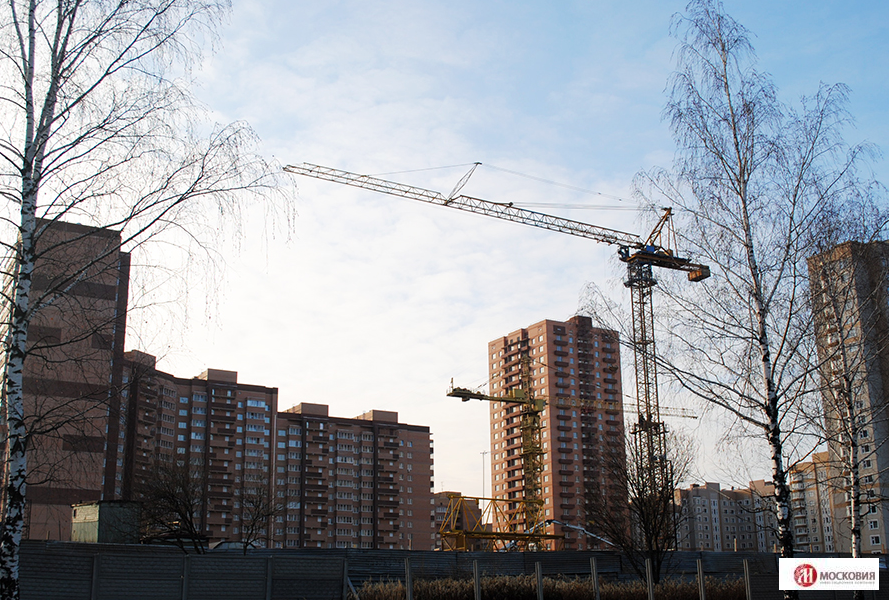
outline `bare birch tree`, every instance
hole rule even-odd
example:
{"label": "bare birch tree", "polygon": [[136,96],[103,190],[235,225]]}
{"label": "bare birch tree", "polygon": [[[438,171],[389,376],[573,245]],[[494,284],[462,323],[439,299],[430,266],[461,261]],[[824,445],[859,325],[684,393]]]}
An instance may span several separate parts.
{"label": "bare birch tree", "polygon": [[[5,598],[18,598],[18,551],[22,537],[30,450],[39,431],[33,428],[35,406],[27,404],[24,386],[26,363],[35,347],[30,325],[38,314],[62,305],[76,286],[90,281],[98,264],[115,261],[122,247],[129,252],[156,238],[192,249],[214,240],[219,223],[238,224],[240,199],[267,191],[275,182],[268,165],[249,151],[256,140],[245,124],[216,127],[205,122],[204,113],[188,92],[186,80],[204,41],[210,40],[229,3],[225,0],[7,0],[0,9],[0,189],[2,200],[2,246],[8,255],[4,267],[3,405],[6,434],[4,457],[3,521],[0,536],[0,593]],[[34,285],[35,265],[58,250],[49,238],[54,224],[74,222],[120,231],[120,242],[46,285]],[[55,343],[51,339],[38,334],[36,346]]]}
{"label": "bare birch tree", "polygon": [[678,147],[673,170],[654,170],[637,176],[637,193],[655,205],[671,204],[681,220],[677,224],[684,246],[697,261],[710,265],[714,276],[695,289],[662,281],[662,315],[669,320],[674,354],[661,367],[685,389],[734,416],[741,430],[757,435],[769,448],[771,473],[775,488],[779,543],[782,556],[793,556],[790,495],[788,485],[789,455],[806,456],[812,448],[793,449],[796,444],[805,444],[808,423],[799,410],[804,400],[817,393],[817,373],[813,366],[812,316],[809,303],[806,258],[811,255],[813,234],[823,209],[844,210],[844,201],[868,186],[859,180],[856,167],[867,154],[867,147],[846,147],[840,134],[849,120],[846,108],[848,90],[842,85],[823,86],[796,109],[780,102],[771,79],[755,69],[755,55],[746,29],[726,14],[717,0],[693,0],[674,21],[673,33],[678,38],[677,69],[669,85],[670,97],[665,111]]}

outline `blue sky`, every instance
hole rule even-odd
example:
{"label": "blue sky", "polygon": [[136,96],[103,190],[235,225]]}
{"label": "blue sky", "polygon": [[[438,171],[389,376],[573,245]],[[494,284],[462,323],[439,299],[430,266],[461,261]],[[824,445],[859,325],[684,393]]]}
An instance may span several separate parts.
{"label": "blue sky", "polygon": [[[642,169],[671,164],[674,146],[661,116],[675,41],[668,35],[671,16],[684,8],[684,2],[400,1],[235,1],[230,20],[222,29],[218,49],[196,74],[196,93],[220,122],[247,120],[261,137],[260,153],[283,164],[310,162],[366,173],[381,174],[482,161],[463,193],[498,201],[608,204],[629,209],[635,204],[546,184],[484,166],[490,165],[629,200],[633,176]],[[279,387],[282,408],[301,402],[327,403],[334,415],[353,416],[372,408],[397,410],[403,421],[431,426],[435,443],[436,488],[482,493],[482,451],[488,449],[487,407],[444,397],[449,380],[470,386],[486,380],[486,342],[544,318],[566,319],[576,312],[582,287],[592,280],[625,301],[613,249],[586,241],[308,179],[296,179],[294,192],[298,216],[292,241],[261,235],[261,208],[251,217],[241,247],[223,253],[227,268],[220,297],[205,311],[205,287],[196,282],[185,336],[169,340],[144,330],[134,342],[162,356],[160,367],[184,377],[209,367],[238,370],[241,381]],[[852,88],[850,107],[858,122],[847,134],[848,142],[868,141],[889,149],[886,114],[889,73],[889,4],[863,1],[730,1],[725,9],[752,32],[761,70],[772,74],[786,101],[815,91],[819,82],[844,82]],[[767,474],[764,462],[750,457],[742,469],[733,455],[725,452],[701,466],[701,476],[731,484]],[[645,225],[632,210],[558,210],[559,214],[624,230],[641,231]],[[468,167],[388,175],[384,177],[448,192]],[[692,433],[711,445],[718,422],[693,424]],[[876,176],[887,181],[887,164],[875,163]],[[629,357],[623,356],[626,383]]]}

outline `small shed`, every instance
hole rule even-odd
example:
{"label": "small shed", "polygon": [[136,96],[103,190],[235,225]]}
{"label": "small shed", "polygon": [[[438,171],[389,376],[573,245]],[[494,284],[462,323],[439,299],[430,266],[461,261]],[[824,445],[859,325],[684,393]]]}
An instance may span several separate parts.
{"label": "small shed", "polygon": [[139,502],[129,501],[99,501],[72,505],[72,542],[138,544],[140,541],[139,527],[141,514],[141,506]]}

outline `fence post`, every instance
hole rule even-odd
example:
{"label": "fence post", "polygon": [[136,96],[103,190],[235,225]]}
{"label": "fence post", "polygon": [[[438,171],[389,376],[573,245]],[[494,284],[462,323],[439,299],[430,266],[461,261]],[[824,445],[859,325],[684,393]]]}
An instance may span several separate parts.
{"label": "fence post", "polygon": [[747,600],[752,600],[752,590],[748,560],[749,559],[743,559],[743,565],[745,582],[745,586],[746,596]]}
{"label": "fence post", "polygon": [[540,562],[535,562],[535,567],[537,587],[537,600],[544,600],[543,585],[543,581],[542,566]]}
{"label": "fence post", "polygon": [[100,555],[94,553],[92,563],[92,570],[91,589],[90,596],[91,600],[98,600],[99,573],[99,565]]}
{"label": "fence post", "polygon": [[654,589],[652,563],[650,558],[648,558],[645,563],[646,567],[646,574],[648,593],[648,600],[655,600]]}
{"label": "fence post", "polygon": [[590,561],[591,573],[593,581],[593,585],[595,596],[595,600],[601,600],[600,595],[597,566],[596,558],[591,556]]}
{"label": "fence post", "polygon": [[474,596],[475,600],[481,600],[481,593],[480,578],[478,560],[474,558],[473,563],[473,569],[474,591]]}
{"label": "fence post", "polygon": [[266,574],[266,593],[265,600],[272,600],[273,576],[273,555],[267,555]]}
{"label": "fence post", "polygon": [[185,554],[183,558],[183,570],[182,581],[181,600],[188,600],[189,575],[190,565],[190,554]]}
{"label": "fence post", "polygon": [[706,595],[704,573],[702,560],[699,557],[696,562],[697,562],[697,574],[698,580],[699,600],[706,600]]}
{"label": "fence post", "polygon": [[413,591],[412,578],[409,558],[405,558],[405,580],[406,596],[406,600],[413,600]]}
{"label": "fence post", "polygon": [[349,600],[349,590],[348,585],[349,581],[348,572],[348,559],[344,557],[343,562],[343,567],[342,590],[342,600]]}

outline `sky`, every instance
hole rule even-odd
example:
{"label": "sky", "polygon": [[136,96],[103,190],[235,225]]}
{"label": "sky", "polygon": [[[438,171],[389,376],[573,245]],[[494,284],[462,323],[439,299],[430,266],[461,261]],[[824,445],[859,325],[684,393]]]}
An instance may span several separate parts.
{"label": "sky", "polygon": [[[684,2],[663,0],[597,1],[332,0],[326,1],[234,0],[229,20],[221,27],[217,47],[194,75],[195,93],[219,123],[246,120],[261,138],[257,152],[281,165],[308,162],[385,178],[448,193],[476,160],[482,163],[462,193],[499,202],[603,205],[608,208],[536,207],[542,211],[631,232],[642,232],[648,224],[632,199],[632,180],[639,171],[672,164],[674,145],[662,115],[675,44],[668,32],[672,15],[684,9]],[[290,236],[272,232],[259,205],[247,212],[242,242],[219,248],[223,279],[189,282],[188,318],[173,325],[132,316],[130,345],[157,354],[160,369],[187,378],[209,367],[239,371],[240,382],[278,387],[281,410],[302,402],[329,404],[331,415],[351,417],[371,409],[396,410],[402,422],[430,426],[435,448],[435,489],[489,494],[488,407],[481,402],[462,403],[445,395],[449,382],[471,387],[487,381],[487,342],[545,318],[564,320],[578,312],[584,287],[591,281],[619,302],[627,302],[614,249],[594,242],[297,176],[287,191],[298,213]],[[846,133],[849,143],[868,142],[889,150],[886,110],[889,85],[889,4],[875,1],[726,0],[724,9],[752,32],[761,70],[771,74],[785,101],[816,92],[819,82],[848,84],[855,127]],[[712,417],[670,424],[699,439],[709,458],[698,465],[700,478],[734,485],[768,474],[761,457],[738,460],[736,446],[723,443],[711,452],[725,423]],[[624,387],[630,389],[630,352],[623,352]],[[884,159],[871,164],[879,179],[889,179]]]}

